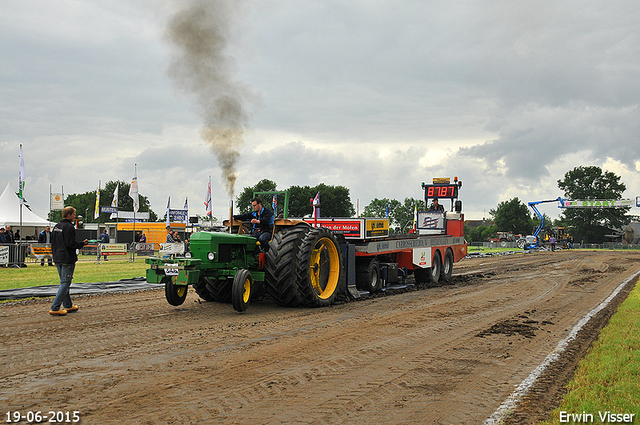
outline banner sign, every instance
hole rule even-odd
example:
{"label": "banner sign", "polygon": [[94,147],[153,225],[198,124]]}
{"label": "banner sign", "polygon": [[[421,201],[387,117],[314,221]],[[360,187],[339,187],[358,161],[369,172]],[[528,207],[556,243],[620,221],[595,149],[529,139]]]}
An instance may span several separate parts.
{"label": "banner sign", "polygon": [[445,230],[445,213],[441,212],[418,212],[417,227],[418,229],[431,230]]}
{"label": "banner sign", "polygon": [[0,246],[0,264],[7,264],[9,261],[9,246]]}
{"label": "banner sign", "polygon": [[[133,220],[134,219],[134,215],[133,211],[118,211],[117,216],[117,218],[124,219],[129,219]],[[135,213],[135,217],[136,221],[141,220],[147,220],[151,217],[150,216],[149,212],[141,212],[139,211]],[[111,218],[116,218],[114,213],[113,213]]]}
{"label": "banner sign", "polygon": [[100,208],[100,212],[103,213],[117,213],[118,211],[119,210],[115,207],[107,206],[101,206]]}
{"label": "banner sign", "polygon": [[47,258],[47,257],[51,258],[52,257],[52,253],[51,244],[46,244],[42,243],[44,244],[32,244],[30,245],[31,251],[31,253],[35,258],[40,259]]}
{"label": "banner sign", "polygon": [[61,193],[51,193],[51,198],[50,202],[52,211],[61,210],[65,209],[64,208],[64,201],[63,197]]}
{"label": "banner sign", "polygon": [[169,209],[169,216],[175,221],[185,222],[187,219],[187,210],[179,209]]}
{"label": "banner sign", "polygon": [[100,255],[127,255],[127,244],[112,244],[106,243],[104,244],[100,244]]}
{"label": "banner sign", "polygon": [[185,249],[185,247],[183,243],[161,243],[160,246],[161,247],[159,252],[163,255],[172,255],[183,254]]}
{"label": "banner sign", "polygon": [[313,226],[318,226],[330,229],[334,232],[342,234],[347,238],[354,239],[372,239],[388,237],[389,233],[389,220],[385,218],[304,218],[305,221]]}
{"label": "banner sign", "polygon": [[610,208],[633,207],[633,199],[609,200],[573,200],[563,199],[564,208]]}

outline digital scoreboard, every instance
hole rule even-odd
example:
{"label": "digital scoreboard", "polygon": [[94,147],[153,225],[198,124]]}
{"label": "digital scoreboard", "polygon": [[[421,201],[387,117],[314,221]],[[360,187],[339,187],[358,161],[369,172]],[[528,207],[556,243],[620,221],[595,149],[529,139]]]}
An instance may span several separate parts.
{"label": "digital scoreboard", "polygon": [[425,198],[434,198],[457,199],[458,197],[458,190],[459,188],[457,184],[425,184],[423,187],[425,191]]}

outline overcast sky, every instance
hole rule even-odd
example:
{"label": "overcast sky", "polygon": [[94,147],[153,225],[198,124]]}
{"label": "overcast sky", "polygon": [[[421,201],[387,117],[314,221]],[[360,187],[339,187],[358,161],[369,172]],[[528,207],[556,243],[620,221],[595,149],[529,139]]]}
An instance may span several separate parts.
{"label": "overcast sky", "polygon": [[[17,189],[19,144],[23,144],[26,173],[26,197],[37,214],[47,217],[49,185],[68,194],[95,190],[99,181],[130,180],[137,163],[140,192],[150,198],[152,209],[162,217],[170,195],[173,208],[181,208],[187,195],[191,214],[203,214],[208,175],[212,176],[214,216],[228,215],[229,191],[219,159],[223,157],[227,174],[237,175],[234,194],[266,177],[277,182],[279,190],[295,185],[345,185],[361,210],[374,198],[422,198],[421,182],[437,177],[458,177],[465,183],[460,193],[467,219],[481,219],[500,202],[516,197],[525,202],[561,197],[557,182],[573,167],[595,165],[621,176],[629,199],[640,195],[640,4],[637,0],[495,1],[480,0],[386,1],[207,1],[205,6],[195,1],[0,0],[0,191],[9,182]],[[230,124],[237,128],[233,136],[203,139],[202,127]],[[554,203],[540,209],[554,218],[560,211]],[[203,38],[192,44],[192,35]]]}

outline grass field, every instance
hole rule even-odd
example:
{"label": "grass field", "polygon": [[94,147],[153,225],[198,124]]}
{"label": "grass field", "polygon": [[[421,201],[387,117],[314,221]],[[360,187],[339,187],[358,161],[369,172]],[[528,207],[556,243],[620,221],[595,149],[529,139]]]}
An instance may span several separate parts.
{"label": "grass field", "polygon": [[467,251],[468,253],[479,252],[487,253],[504,252],[508,252],[512,251],[519,252],[525,252],[521,249],[515,248],[506,248],[498,247],[488,248],[476,246],[468,246]]}
{"label": "grass field", "polygon": [[[73,282],[86,283],[113,281],[135,277],[145,276],[145,271],[148,267],[143,258],[136,257],[135,262],[129,262],[128,257],[120,258],[112,258],[108,261],[103,261],[99,264],[83,259],[76,264]],[[44,267],[37,263],[28,262],[26,268],[0,268],[0,290],[46,285],[59,285],[59,279],[56,266],[48,267],[46,261]]]}
{"label": "grass field", "polygon": [[[640,423],[640,287],[636,286],[611,319],[609,323],[601,332],[599,338],[590,349],[587,355],[579,364],[574,377],[567,387],[569,391],[559,408],[552,412],[552,421],[542,423],[545,425],[565,423]],[[607,412],[616,416],[607,418]]]}

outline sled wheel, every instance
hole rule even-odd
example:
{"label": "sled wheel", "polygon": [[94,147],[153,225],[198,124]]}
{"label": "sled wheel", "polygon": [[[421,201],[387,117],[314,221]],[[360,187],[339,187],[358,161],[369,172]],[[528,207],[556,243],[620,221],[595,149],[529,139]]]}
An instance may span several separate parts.
{"label": "sled wheel", "polygon": [[233,280],[232,291],[232,304],[234,309],[239,312],[246,311],[251,297],[251,293],[252,277],[249,271],[245,269],[239,269],[237,272]]}
{"label": "sled wheel", "polygon": [[374,258],[369,263],[366,270],[361,271],[357,273],[357,281],[358,287],[371,293],[379,292],[382,288],[382,281],[380,277],[380,268],[379,261]]}
{"label": "sled wheel", "polygon": [[441,277],[445,282],[449,282],[452,276],[454,260],[453,253],[448,249],[445,255],[444,262],[441,272]]}
{"label": "sled wheel", "polygon": [[442,265],[442,262],[440,254],[437,250],[433,255],[432,264],[430,270],[430,279],[431,283],[435,283],[434,284],[439,282]]}
{"label": "sled wheel", "polygon": [[188,286],[186,285],[177,285],[173,283],[173,278],[169,277],[163,278],[165,285],[165,296],[169,304],[174,306],[178,306],[183,304],[186,298]]}

